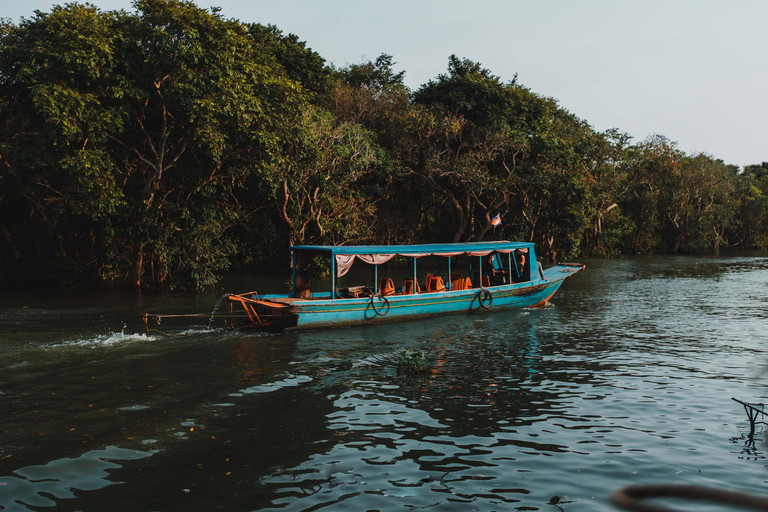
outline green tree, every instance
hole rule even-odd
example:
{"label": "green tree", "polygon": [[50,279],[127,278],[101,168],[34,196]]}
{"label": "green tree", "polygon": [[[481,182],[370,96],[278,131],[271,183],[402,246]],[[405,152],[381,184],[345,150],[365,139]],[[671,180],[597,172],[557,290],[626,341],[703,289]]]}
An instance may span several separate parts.
{"label": "green tree", "polygon": [[[6,110],[6,130],[22,129],[24,136],[9,137],[4,155],[18,179],[12,180],[14,198],[36,208],[41,227],[60,239],[60,258],[109,277],[130,274],[133,282],[141,285],[146,275],[156,283],[174,277],[173,285],[200,286],[215,280],[215,272],[225,268],[234,248],[225,233],[247,212],[247,205],[232,200],[252,175],[275,182],[284,142],[293,135],[307,103],[301,87],[286,74],[273,55],[261,51],[245,25],[221,17],[217,10],[205,11],[188,2],[173,0],[138,0],[135,13],[102,13],[99,9],[72,4],[35,17],[17,27],[5,26],[2,41],[3,98],[13,98],[17,106]],[[68,239],[67,231],[82,234],[95,247],[104,247],[106,253],[94,255],[83,250],[80,241]],[[78,223],[73,230],[64,229],[64,222]],[[92,260],[92,265],[83,265],[83,258]]]}
{"label": "green tree", "polygon": [[346,122],[340,122],[330,113],[318,109],[308,121],[309,127],[306,140],[294,142],[294,157],[286,162],[286,171],[279,186],[274,191],[288,234],[290,244],[324,243],[335,244],[371,241],[375,219],[375,204],[364,193],[365,183],[376,170],[376,165],[381,156],[371,134],[359,125]]}
{"label": "green tree", "polygon": [[590,228],[584,231],[584,250],[587,254],[599,256],[612,256],[633,252],[628,246],[625,235],[629,232],[631,222],[624,214],[623,209],[628,193],[628,183],[626,169],[630,136],[614,128],[602,133],[596,133],[592,135],[585,151],[587,170],[585,175],[589,190],[588,213],[590,220]]}
{"label": "green tree", "polygon": [[699,252],[716,249],[727,242],[724,235],[730,224],[735,210],[733,199],[733,178],[737,172],[737,168],[733,166],[726,166],[723,162],[704,155],[684,156],[677,165],[673,166],[664,183],[661,199],[664,217],[664,237],[668,249],[674,252]]}
{"label": "green tree", "polygon": [[112,234],[111,218],[125,202],[119,186],[121,173],[105,147],[107,133],[121,130],[124,123],[123,113],[111,107],[123,93],[123,86],[113,73],[116,66],[114,50],[118,36],[112,29],[116,16],[103,13],[94,7],[71,4],[64,7],[55,6],[49,14],[38,12],[18,25],[4,24],[0,33],[0,95],[3,99],[0,151],[4,166],[0,181],[0,209],[7,224],[2,230],[13,248],[15,263],[21,265],[24,274],[34,267],[41,276],[47,273],[96,275],[111,255],[101,238]]}
{"label": "green tree", "polygon": [[734,186],[739,203],[733,225],[731,236],[734,244],[745,249],[763,249],[768,248],[768,161],[761,164],[746,166],[743,172],[734,178]]}
{"label": "green tree", "polygon": [[325,59],[307,47],[305,42],[299,40],[298,36],[292,34],[286,35],[274,25],[250,24],[248,28],[248,35],[254,39],[255,47],[259,53],[273,56],[277,62],[281,65],[288,77],[302,86],[304,90],[310,92],[314,100],[319,103],[326,101],[333,85],[333,72],[325,63]]}
{"label": "green tree", "polygon": [[403,152],[411,157],[404,166],[408,173],[428,186],[443,203],[445,210],[441,220],[448,220],[454,231],[448,236],[454,241],[482,238],[491,226],[490,221],[492,214],[508,207],[510,198],[509,192],[516,178],[514,170],[516,156],[525,151],[527,143],[515,130],[509,116],[514,109],[515,84],[505,84],[478,63],[454,56],[449,57],[448,71],[423,86],[414,93],[414,101],[427,109],[420,115],[423,122],[413,125],[419,130],[411,137],[419,146],[419,150],[409,149]]}

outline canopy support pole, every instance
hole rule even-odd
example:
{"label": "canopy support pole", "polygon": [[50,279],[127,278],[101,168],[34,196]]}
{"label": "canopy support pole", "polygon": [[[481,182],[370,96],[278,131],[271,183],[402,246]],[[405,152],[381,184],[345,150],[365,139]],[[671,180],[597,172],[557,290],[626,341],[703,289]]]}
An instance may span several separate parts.
{"label": "canopy support pole", "polygon": [[333,254],[331,257],[331,282],[330,299],[335,299],[336,279],[336,262]]}
{"label": "canopy support pole", "polygon": [[449,291],[452,290],[451,268],[451,258],[450,256],[446,259],[448,259],[448,284],[447,286]]}
{"label": "canopy support pole", "polygon": [[514,262],[516,274],[516,278],[521,278],[522,276],[521,270],[518,268],[517,261],[517,254],[515,258],[514,257]]}
{"label": "canopy support pole", "polygon": [[374,295],[378,295],[378,265],[374,265],[374,283],[373,287],[374,291]]}
{"label": "canopy support pole", "polygon": [[483,257],[478,255],[477,259],[480,260],[480,276],[477,278],[481,281],[476,285],[480,288],[483,288]]}

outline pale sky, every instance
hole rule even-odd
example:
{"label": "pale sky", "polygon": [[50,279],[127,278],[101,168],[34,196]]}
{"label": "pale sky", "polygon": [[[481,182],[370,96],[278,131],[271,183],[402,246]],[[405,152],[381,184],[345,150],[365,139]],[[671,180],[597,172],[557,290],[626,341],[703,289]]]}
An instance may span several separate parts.
{"label": "pale sky", "polygon": [[[661,134],[678,143],[681,150],[692,154],[702,152],[740,166],[768,161],[768,0],[463,0],[197,0],[199,7],[220,6],[224,16],[244,21],[275,25],[286,33],[294,33],[328,61],[340,66],[375,58],[382,53],[392,54],[396,70],[406,71],[405,83],[413,90],[446,70],[449,54],[477,61],[504,81],[511,81],[517,72],[519,82],[540,95],[556,98],[562,106],[601,131],[615,127],[641,141],[651,134]],[[50,11],[52,0],[0,0],[0,15],[18,23],[21,16],[30,17],[35,9]],[[102,10],[132,9],[130,0],[92,0]]]}

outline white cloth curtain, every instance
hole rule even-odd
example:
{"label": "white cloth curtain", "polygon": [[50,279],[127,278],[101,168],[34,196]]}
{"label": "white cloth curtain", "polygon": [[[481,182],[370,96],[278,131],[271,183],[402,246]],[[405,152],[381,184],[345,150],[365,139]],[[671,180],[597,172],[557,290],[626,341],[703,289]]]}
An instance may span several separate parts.
{"label": "white cloth curtain", "polygon": [[349,270],[354,262],[355,258],[357,258],[366,263],[376,265],[385,263],[397,255],[395,254],[380,254],[370,255],[366,254],[356,255],[344,255],[339,254],[335,255],[336,263],[336,273],[338,278],[346,274]]}

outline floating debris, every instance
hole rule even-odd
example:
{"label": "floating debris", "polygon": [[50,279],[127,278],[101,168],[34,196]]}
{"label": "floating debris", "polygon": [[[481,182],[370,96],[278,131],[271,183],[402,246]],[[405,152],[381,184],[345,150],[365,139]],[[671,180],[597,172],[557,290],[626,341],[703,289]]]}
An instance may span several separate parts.
{"label": "floating debris", "polygon": [[401,351],[399,357],[397,371],[398,375],[416,375],[428,372],[431,368],[426,359],[425,352],[413,352],[408,349]]}

